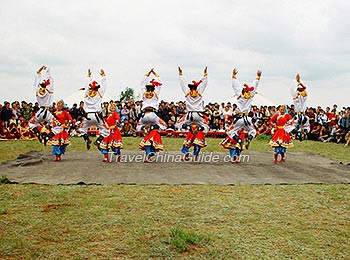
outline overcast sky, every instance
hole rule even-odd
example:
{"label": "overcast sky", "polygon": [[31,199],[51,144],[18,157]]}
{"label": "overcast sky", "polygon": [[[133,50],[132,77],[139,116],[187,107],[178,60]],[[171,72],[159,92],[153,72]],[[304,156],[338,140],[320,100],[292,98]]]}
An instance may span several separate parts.
{"label": "overcast sky", "polygon": [[0,79],[1,91],[0,102],[19,100],[36,101],[33,86],[35,72],[42,64],[51,67],[56,84],[55,99],[65,98],[77,92],[78,88],[84,86],[87,68],[91,68],[96,75],[100,68],[104,68],[108,77],[108,96],[118,99],[120,92],[129,86],[139,93],[139,85],[144,73],[153,67],[161,76],[164,83],[160,98],[169,101],[176,101],[184,99],[178,81],[177,66],[182,66],[185,76],[190,80],[199,80],[205,66],[208,66],[208,87],[203,96],[206,102],[232,101],[231,73],[233,68],[237,67],[239,71],[238,77],[243,82],[252,82],[258,68],[263,72],[259,91],[262,96],[277,104],[291,103],[289,87],[296,74],[300,73],[302,79],[309,88],[309,106],[337,104],[341,106],[350,106],[350,1],[342,0],[250,1],[221,0],[215,1],[208,0],[192,1],[186,0],[168,1],[164,0],[148,1],[97,1],[77,0],[24,1],[11,0],[2,2],[0,13],[1,22],[0,31]]}

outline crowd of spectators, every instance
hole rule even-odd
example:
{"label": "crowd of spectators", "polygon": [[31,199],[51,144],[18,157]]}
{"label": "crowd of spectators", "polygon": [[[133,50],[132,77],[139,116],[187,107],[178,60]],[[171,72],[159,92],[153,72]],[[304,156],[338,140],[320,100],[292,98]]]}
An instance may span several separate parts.
{"label": "crowd of spectators", "polygon": [[[350,107],[338,108],[336,104],[331,107],[323,108],[319,106],[316,108],[309,107],[305,112],[310,121],[310,131],[307,138],[311,140],[325,142],[345,143],[349,144],[350,134],[349,130],[350,120]],[[0,104],[0,139],[31,139],[36,137],[29,127],[28,122],[35,114],[40,109],[37,103],[31,103],[15,101],[11,103],[5,101],[4,104]],[[110,104],[115,103],[117,108],[116,110],[120,115],[120,131],[123,136],[137,136],[136,127],[138,121],[142,115],[142,101],[135,101],[131,100],[126,102],[115,101],[111,100],[110,102],[104,102],[102,106],[102,117],[107,118],[110,112]],[[205,114],[207,115],[211,132],[217,132],[218,136],[225,136],[225,130],[231,125],[236,104],[226,103],[209,103],[205,105]],[[166,122],[168,126],[167,132],[172,132],[181,131],[181,129],[176,129],[176,123],[185,113],[186,109],[186,105],[184,101],[174,102],[169,102],[161,101],[159,105],[158,116]],[[271,135],[272,130],[267,122],[277,111],[277,107],[273,106],[252,106],[250,113],[257,131],[258,135]],[[83,106],[83,102],[71,106],[66,108],[73,118],[73,122],[69,131],[72,136],[78,135],[77,130],[85,114]],[[286,112],[294,116],[294,106],[289,105]]]}

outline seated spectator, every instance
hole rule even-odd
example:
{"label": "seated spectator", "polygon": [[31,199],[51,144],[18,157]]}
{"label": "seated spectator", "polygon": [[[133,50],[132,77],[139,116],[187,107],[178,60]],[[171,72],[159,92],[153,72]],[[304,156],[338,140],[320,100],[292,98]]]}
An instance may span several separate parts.
{"label": "seated spectator", "polygon": [[212,130],[218,131],[220,128],[220,122],[218,118],[216,118],[216,120],[215,118],[212,126]]}
{"label": "seated spectator", "polygon": [[16,124],[17,123],[10,123],[9,128],[10,133],[12,137],[12,139],[20,139],[21,137],[20,131],[19,130]]}
{"label": "seated spectator", "polygon": [[327,142],[327,140],[329,137],[329,133],[328,128],[326,124],[325,124],[321,126],[320,132],[318,140],[322,142]]}
{"label": "seated spectator", "polygon": [[175,131],[176,130],[174,121],[170,119],[169,119],[167,123],[167,127],[168,126],[166,130],[167,131]]}
{"label": "seated spectator", "polygon": [[31,130],[28,124],[28,121],[24,120],[19,125],[20,139],[27,140],[31,140],[36,138],[36,137],[35,133]]}
{"label": "seated spectator", "polygon": [[123,136],[132,136],[136,134],[136,131],[135,130],[129,122],[129,120],[125,119],[123,123],[123,125],[121,129],[121,131],[120,131]]}
{"label": "seated spectator", "polygon": [[259,135],[269,135],[271,134],[271,130],[263,120],[258,120],[257,123],[256,128],[258,136]]}
{"label": "seated spectator", "polygon": [[342,131],[343,130],[339,127],[340,126],[336,124],[331,127],[331,131],[329,137],[323,142],[337,142],[337,134],[341,133]]}
{"label": "seated spectator", "polygon": [[312,140],[314,140],[315,141],[319,139],[321,129],[321,125],[316,122],[311,130],[309,134],[309,138],[307,139]]}

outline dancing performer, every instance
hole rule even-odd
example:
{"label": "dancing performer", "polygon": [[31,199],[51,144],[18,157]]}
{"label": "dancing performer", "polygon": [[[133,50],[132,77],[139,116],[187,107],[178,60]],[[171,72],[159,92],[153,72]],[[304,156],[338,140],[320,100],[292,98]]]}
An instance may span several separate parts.
{"label": "dancing performer", "polygon": [[73,120],[71,116],[64,108],[65,105],[63,100],[61,100],[57,102],[56,110],[54,113],[54,115],[52,124],[53,128],[53,132],[54,131],[58,133],[52,137],[48,142],[48,144],[53,146],[52,153],[52,154],[56,156],[54,161],[60,161],[62,160],[61,156],[66,153],[66,147],[71,144],[70,143],[68,131],[71,121]]}
{"label": "dancing performer", "polygon": [[270,126],[275,128],[275,130],[271,140],[270,139],[269,145],[274,148],[274,163],[277,164],[278,162],[278,156],[280,153],[281,157],[280,162],[286,162],[286,152],[287,148],[290,148],[294,146],[292,140],[288,131],[293,124],[294,124],[292,116],[288,114],[285,114],[286,110],[286,106],[283,105],[279,107],[279,112],[274,115],[268,122]]}
{"label": "dancing performer", "polygon": [[[242,149],[243,149],[241,144],[236,141],[238,140],[233,139],[232,136],[234,136],[237,132],[235,131],[234,130],[234,126],[233,121],[226,132],[227,136],[219,143],[224,149],[228,149],[230,154],[232,164],[233,163],[239,163],[240,161],[240,156]],[[240,140],[245,140],[246,136],[246,132],[242,129],[238,131],[238,138],[239,136]]]}
{"label": "dancing performer", "polygon": [[86,87],[79,90],[85,90],[84,95],[84,109],[86,113],[86,118],[83,119],[82,126],[79,130],[85,140],[87,149],[89,150],[91,142],[87,133],[88,128],[94,125],[99,129],[99,136],[94,143],[98,148],[101,142],[105,137],[109,135],[109,131],[104,122],[101,113],[102,109],[101,102],[106,89],[106,77],[105,73],[103,69],[100,70],[100,75],[101,77],[99,81],[95,80],[91,78],[91,70],[89,69],[88,71]]}
{"label": "dancing performer", "polygon": [[[139,144],[140,149],[145,150],[145,154],[146,156],[144,162],[152,162],[151,157],[155,155],[155,153],[163,149],[163,145],[159,129],[163,130],[167,128],[166,124],[163,120],[158,117],[156,113],[158,109],[159,99],[159,94],[161,89],[162,83],[160,79],[158,74],[152,68],[145,76],[141,83],[142,101],[142,115],[140,120],[137,126],[137,131],[145,130],[149,133],[141,140],[140,145]],[[152,73],[154,77],[150,81],[149,79]]]}
{"label": "dancing performer", "polygon": [[108,136],[103,139],[100,145],[100,151],[104,156],[103,162],[109,162],[109,158],[108,157],[110,149],[116,156],[116,162],[120,162],[121,155],[121,151],[120,151],[123,147],[121,134],[119,130],[120,121],[120,117],[118,112],[116,112],[116,106],[113,102],[110,106],[110,109],[111,113],[106,120],[106,124],[108,125],[110,133]]}
{"label": "dancing performer", "polygon": [[178,67],[179,76],[181,89],[185,95],[186,107],[186,113],[179,121],[176,125],[178,129],[183,129],[188,130],[185,140],[182,147],[181,151],[184,155],[183,160],[188,162],[190,153],[189,152],[190,147],[193,146],[194,150],[193,154],[195,160],[197,160],[201,149],[207,145],[205,138],[205,134],[209,128],[208,123],[208,119],[204,112],[205,112],[203,105],[203,94],[207,86],[207,66],[204,70],[203,76],[199,82],[193,81],[189,84],[184,77],[182,69]]}
{"label": "dancing performer", "polygon": [[243,129],[248,133],[247,142],[245,146],[247,150],[251,141],[256,135],[256,130],[252,122],[252,118],[248,116],[250,111],[252,102],[254,97],[257,92],[257,90],[260,80],[262,72],[259,69],[257,72],[256,79],[252,82],[250,87],[246,82],[242,86],[237,77],[238,70],[234,67],[232,75],[232,85],[234,92],[234,96],[237,100],[236,103],[237,107],[235,111],[237,112],[235,115],[233,132],[231,138],[235,140],[242,146],[242,140],[239,136],[238,132]]}
{"label": "dancing performer", "polygon": [[296,138],[300,141],[301,141],[306,138],[307,134],[310,130],[309,118],[308,117],[305,113],[306,109],[306,104],[307,96],[306,87],[303,82],[301,82],[300,76],[301,75],[297,74],[295,79],[292,84],[290,88],[290,92],[293,98],[293,100],[295,111],[295,115],[294,119],[295,125],[295,129],[291,132],[296,135]]}
{"label": "dancing performer", "polygon": [[45,141],[44,142],[45,147],[48,140],[56,134],[62,131],[59,127],[55,127],[49,134],[43,133],[42,135],[40,132],[42,126],[41,123],[47,123],[50,127],[54,126],[52,124],[54,116],[49,109],[52,109],[53,101],[54,85],[54,81],[49,68],[45,66],[43,66],[37,70],[35,80],[34,86],[36,94],[37,101],[40,108],[35,115],[31,118],[29,122],[29,126],[38,138],[39,142]]}

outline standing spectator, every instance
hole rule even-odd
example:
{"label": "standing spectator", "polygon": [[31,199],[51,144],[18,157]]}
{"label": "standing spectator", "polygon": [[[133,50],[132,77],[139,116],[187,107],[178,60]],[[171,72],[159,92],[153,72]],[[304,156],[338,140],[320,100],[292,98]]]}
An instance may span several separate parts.
{"label": "standing spectator", "polygon": [[345,132],[349,131],[349,127],[350,121],[349,114],[344,111],[343,112],[342,111],[339,119],[338,122],[339,125]]}
{"label": "standing spectator", "polygon": [[137,116],[137,112],[135,106],[135,104],[133,103],[130,104],[129,115],[129,119],[133,119],[131,120],[136,121],[138,117]]}
{"label": "standing spectator", "polygon": [[21,104],[22,107],[20,109],[21,113],[21,117],[22,117],[27,121],[31,119],[32,115],[32,110],[28,105],[26,101],[22,101]]}
{"label": "standing spectator", "polygon": [[128,105],[124,105],[123,109],[122,109],[120,114],[121,114],[120,122],[122,123],[125,121],[123,120],[128,120],[129,118],[129,110],[127,106]]}
{"label": "standing spectator", "polygon": [[77,120],[78,114],[77,104],[75,102],[72,107],[69,111],[69,113],[71,116],[73,120]]}
{"label": "standing spectator", "polygon": [[319,109],[319,112],[317,116],[317,122],[321,125],[326,125],[328,121],[327,115],[325,113],[323,109]]}
{"label": "standing spectator", "polygon": [[14,116],[12,112],[12,109],[10,107],[10,103],[7,101],[5,101],[1,111],[1,119],[4,123],[5,121],[5,126],[6,128],[9,127],[10,121]]}
{"label": "standing spectator", "polygon": [[87,117],[86,116],[86,113],[84,107],[84,101],[81,101],[79,105],[79,107],[77,113],[77,122],[82,122],[83,118]]}

